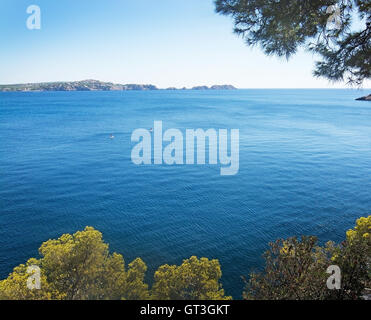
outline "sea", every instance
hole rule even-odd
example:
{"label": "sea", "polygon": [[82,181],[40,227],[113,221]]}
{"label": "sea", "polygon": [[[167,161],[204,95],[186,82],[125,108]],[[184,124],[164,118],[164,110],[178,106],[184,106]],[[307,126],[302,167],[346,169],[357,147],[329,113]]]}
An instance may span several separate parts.
{"label": "sea", "polygon": [[[370,92],[349,89],[325,90],[306,89],[268,90],[247,89],[226,91],[161,90],[154,91],[80,92],[1,92],[0,98],[0,279],[6,278],[14,267],[32,257],[38,257],[38,249],[44,241],[91,226],[101,231],[112,252],[122,253],[127,263],[140,256],[148,266],[148,283],[152,279],[154,271],[162,264],[181,264],[184,259],[194,256],[219,260],[223,275],[221,281],[227,294],[240,300],[244,286],[243,277],[264,267],[263,253],[275,239],[306,235],[317,236],[321,245],[330,240],[341,243],[346,231],[354,226],[356,219],[371,214],[371,103],[354,99]],[[220,165],[153,165],[135,165],[130,158],[135,143],[131,142],[131,135],[138,128],[151,129],[155,121],[163,121],[163,130],[174,128],[183,132],[187,129],[239,129],[239,172],[232,176],[221,176]]]}

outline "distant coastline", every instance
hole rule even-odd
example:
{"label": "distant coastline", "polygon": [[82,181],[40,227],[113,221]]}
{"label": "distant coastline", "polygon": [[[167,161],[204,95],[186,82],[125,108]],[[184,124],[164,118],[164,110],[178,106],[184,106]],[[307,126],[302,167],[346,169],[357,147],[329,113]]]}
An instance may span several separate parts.
{"label": "distant coastline", "polygon": [[210,87],[206,86],[198,86],[191,88],[179,88],[172,87],[165,89],[160,89],[151,84],[119,84],[108,82],[104,82],[96,80],[82,80],[84,81],[62,82],[54,82],[34,83],[18,84],[0,85],[0,92],[20,92],[43,91],[138,91],[161,90],[237,90],[237,88],[231,85],[214,85]]}
{"label": "distant coastline", "polygon": [[371,101],[371,94],[367,96],[366,96],[356,99],[358,101]]}

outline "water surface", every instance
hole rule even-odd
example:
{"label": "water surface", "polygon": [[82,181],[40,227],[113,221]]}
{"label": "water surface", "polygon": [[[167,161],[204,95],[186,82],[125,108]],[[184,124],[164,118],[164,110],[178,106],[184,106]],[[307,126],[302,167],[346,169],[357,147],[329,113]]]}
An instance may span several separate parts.
{"label": "water surface", "polygon": [[[220,259],[223,273],[223,283],[227,293],[240,299],[243,283],[239,277],[263,266],[261,255],[269,242],[278,238],[304,234],[318,236],[321,241],[342,241],[346,230],[354,225],[355,219],[371,212],[371,103],[353,100],[366,93],[350,90],[241,90],[237,91],[162,91],[140,92],[68,92],[0,93],[0,278],[5,278],[13,267],[36,255],[40,243],[65,233],[80,230],[89,225],[99,229],[112,250],[123,254],[127,262],[139,256],[146,262],[151,274],[161,263],[178,264],[193,255]],[[162,120],[165,128],[240,129],[240,172],[235,177],[221,177],[219,166],[136,166],[130,161],[132,131],[138,128],[152,128],[154,120]],[[108,139],[112,132],[116,139]]]}

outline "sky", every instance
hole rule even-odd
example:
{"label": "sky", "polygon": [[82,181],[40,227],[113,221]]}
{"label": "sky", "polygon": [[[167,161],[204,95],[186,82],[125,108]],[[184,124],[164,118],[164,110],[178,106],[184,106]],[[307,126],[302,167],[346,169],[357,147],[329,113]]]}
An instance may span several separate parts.
{"label": "sky", "polygon": [[[233,33],[232,18],[216,14],[213,0],[37,0],[0,0],[0,84],[58,81],[74,81],[86,79],[93,79],[118,83],[154,84],[160,88],[174,87],[190,87],[198,85],[231,84],[239,88],[339,88],[346,87],[343,83],[331,84],[325,79],[317,79],[312,76],[315,58],[312,54],[302,51],[288,61],[275,57],[268,57],[258,48],[248,48],[242,39]],[[25,10],[31,5],[38,5],[41,10],[41,30],[28,30],[25,22],[29,16]]]}

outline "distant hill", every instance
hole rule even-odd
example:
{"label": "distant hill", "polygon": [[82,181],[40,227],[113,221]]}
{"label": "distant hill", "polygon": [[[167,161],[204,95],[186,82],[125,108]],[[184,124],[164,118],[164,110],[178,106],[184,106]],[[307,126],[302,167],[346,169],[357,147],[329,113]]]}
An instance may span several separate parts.
{"label": "distant hill", "polygon": [[[159,90],[155,85],[147,84],[148,85],[134,84],[117,84],[109,82],[104,82],[96,80],[82,80],[84,81],[64,82],[56,82],[34,83],[18,84],[4,85],[0,85],[0,91],[7,92],[19,92],[42,91],[126,91],[135,90],[139,91],[152,90]],[[231,85],[215,85],[210,87],[204,86],[193,87],[192,90],[235,90],[236,88]],[[178,89],[174,87],[171,87],[166,90],[184,90],[187,88]]]}
{"label": "distant hill", "polygon": [[22,84],[6,85],[0,85],[0,91],[20,91],[24,92],[31,91],[115,91],[138,90],[158,90],[157,86],[151,85],[127,84],[124,85],[107,82],[103,82],[96,80],[82,80],[84,81],[66,82],[57,82],[35,83]]}
{"label": "distant hill", "polygon": [[204,86],[197,86],[192,88],[192,90],[234,90],[238,89],[231,85],[214,85],[210,87]]}

